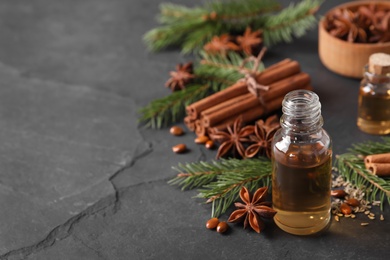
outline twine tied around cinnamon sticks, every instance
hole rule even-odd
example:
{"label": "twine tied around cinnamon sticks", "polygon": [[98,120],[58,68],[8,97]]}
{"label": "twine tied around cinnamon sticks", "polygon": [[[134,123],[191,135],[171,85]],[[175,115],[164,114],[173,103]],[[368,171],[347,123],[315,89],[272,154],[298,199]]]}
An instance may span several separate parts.
{"label": "twine tied around cinnamon sticks", "polygon": [[[242,79],[238,80],[238,82],[243,82],[247,85],[248,91],[257,97],[262,105],[265,105],[264,99],[262,98],[262,94],[264,91],[268,91],[270,87],[260,84],[256,79],[256,78],[261,72],[259,74],[258,69],[261,61],[267,49],[266,47],[263,47],[257,57],[252,56],[244,59],[240,67],[240,68],[239,72],[245,75]],[[245,64],[251,61],[255,62],[253,64],[252,70],[245,68]]]}
{"label": "twine tied around cinnamon sticks", "polygon": [[372,173],[373,174],[382,177],[386,176],[386,177],[390,176],[390,153],[383,153],[381,154],[375,154],[366,156],[364,160],[365,165],[366,169]]}

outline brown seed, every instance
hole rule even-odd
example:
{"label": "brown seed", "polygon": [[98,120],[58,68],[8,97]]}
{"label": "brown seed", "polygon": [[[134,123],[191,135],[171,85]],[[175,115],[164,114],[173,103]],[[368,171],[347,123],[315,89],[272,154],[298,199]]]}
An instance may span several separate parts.
{"label": "brown seed", "polygon": [[178,126],[172,126],[170,129],[170,133],[175,136],[179,136],[184,134],[184,132],[182,128]]}
{"label": "brown seed", "polygon": [[214,146],[214,142],[211,140],[209,140],[205,143],[205,147],[208,149],[212,149]]}
{"label": "brown seed", "polygon": [[352,209],[351,208],[348,204],[344,203],[342,203],[340,207],[340,211],[345,215],[350,215],[352,213]]}
{"label": "brown seed", "polygon": [[220,222],[217,226],[217,232],[219,233],[223,233],[227,231],[229,226],[228,225],[227,223],[223,221],[224,222]]}
{"label": "brown seed", "polygon": [[209,142],[209,138],[206,136],[198,136],[194,141],[196,142],[194,143],[201,144],[205,144],[208,140]]}
{"label": "brown seed", "polygon": [[331,196],[338,198],[344,198],[347,194],[344,190],[338,189],[340,190],[332,190],[331,192]]}
{"label": "brown seed", "polygon": [[187,149],[186,145],[184,144],[179,144],[172,147],[173,152],[178,153],[184,153]]}
{"label": "brown seed", "polygon": [[209,219],[206,223],[206,228],[210,229],[214,229],[218,226],[219,222],[219,219],[217,218],[213,218]]}
{"label": "brown seed", "polygon": [[348,199],[344,202],[353,207],[358,207],[360,204],[359,200],[358,200],[354,198],[350,198]]}

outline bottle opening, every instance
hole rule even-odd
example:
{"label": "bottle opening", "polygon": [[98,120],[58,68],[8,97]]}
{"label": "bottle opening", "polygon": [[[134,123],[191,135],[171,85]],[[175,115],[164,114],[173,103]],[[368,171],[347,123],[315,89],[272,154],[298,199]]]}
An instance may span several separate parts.
{"label": "bottle opening", "polygon": [[296,90],[288,93],[285,97],[282,103],[282,108],[283,114],[281,120],[281,124],[283,128],[289,128],[293,131],[302,132],[311,132],[321,128],[323,124],[322,120],[321,111],[321,104],[319,98],[317,94],[311,91],[307,90]]}

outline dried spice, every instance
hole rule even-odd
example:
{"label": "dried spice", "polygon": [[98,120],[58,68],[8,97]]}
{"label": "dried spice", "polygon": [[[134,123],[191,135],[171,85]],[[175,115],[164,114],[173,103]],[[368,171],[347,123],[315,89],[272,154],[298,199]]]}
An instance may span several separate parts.
{"label": "dried spice", "polygon": [[172,151],[175,153],[185,153],[187,150],[187,148],[185,144],[178,144],[172,147]]}
{"label": "dried spice", "polygon": [[179,136],[184,134],[184,130],[181,127],[177,126],[172,126],[170,129],[170,133],[175,136]]}
{"label": "dried spice", "polygon": [[185,64],[184,65],[180,64],[179,63],[176,67],[176,71],[171,71],[170,74],[171,78],[165,83],[165,86],[170,88],[173,92],[174,91],[185,89],[185,86],[195,77],[193,73],[193,66],[192,62],[189,62]]}
{"label": "dried spice", "polygon": [[326,15],[325,24],[326,29],[331,35],[349,42],[366,43],[381,43],[390,41],[390,8],[372,4],[360,6],[357,10],[352,10],[345,8],[336,9],[332,12]]}
{"label": "dried spice", "polygon": [[252,32],[251,28],[247,27],[243,35],[241,36],[237,36],[236,40],[239,46],[245,54],[249,55],[253,55],[256,48],[260,47],[260,46],[263,41],[261,37],[262,35],[262,31],[258,30]]}
{"label": "dried spice", "polygon": [[209,219],[206,223],[206,228],[209,229],[215,229],[218,225],[220,223],[218,218],[214,218],[216,217]]}
{"label": "dried spice", "polygon": [[238,209],[233,212],[229,217],[228,222],[236,223],[244,221],[244,227],[245,229],[248,225],[259,234],[263,228],[264,229],[265,225],[261,217],[266,218],[272,218],[276,213],[276,211],[270,207],[269,208],[270,202],[265,201],[268,188],[267,187],[263,187],[256,190],[252,197],[247,188],[244,185],[241,189],[239,194],[241,199],[245,204],[238,202],[234,204]]}
{"label": "dried spice", "polygon": [[268,117],[265,122],[262,120],[257,121],[254,128],[254,135],[250,135],[249,138],[253,144],[248,147],[245,152],[245,156],[248,158],[251,158],[258,154],[261,155],[265,155],[269,158],[271,158],[271,146],[274,134],[280,127],[278,118],[275,114],[274,116]]}
{"label": "dried spice", "polygon": [[214,140],[215,140],[222,144],[219,147],[216,158],[219,158],[232,152],[233,156],[235,157],[237,156],[236,152],[238,152],[241,157],[245,159],[245,149],[243,143],[249,143],[249,137],[254,131],[254,126],[248,126],[242,127],[242,121],[241,117],[237,117],[233,124],[233,128],[230,126],[227,127],[227,131],[222,131],[216,130],[209,136]]}
{"label": "dried spice", "polygon": [[228,224],[224,221],[221,222],[217,225],[216,230],[219,233],[225,233],[228,229],[229,228]]}
{"label": "dried spice", "polygon": [[204,49],[207,53],[214,54],[220,54],[224,55],[229,51],[237,51],[241,48],[235,44],[235,43],[231,41],[231,36],[228,34],[223,34],[220,36],[214,36],[210,42],[204,45]]}

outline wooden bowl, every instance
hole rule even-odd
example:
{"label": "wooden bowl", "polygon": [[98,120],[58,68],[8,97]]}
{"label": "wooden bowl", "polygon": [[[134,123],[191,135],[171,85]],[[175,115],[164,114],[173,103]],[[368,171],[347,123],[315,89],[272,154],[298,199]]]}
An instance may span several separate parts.
{"label": "wooden bowl", "polygon": [[[363,68],[368,62],[370,54],[381,52],[390,54],[390,42],[384,43],[373,43],[369,44],[361,43],[353,43],[342,40],[331,35],[326,30],[324,25],[325,19],[324,15],[319,24],[319,56],[322,63],[330,70],[343,76],[358,78],[362,78],[363,74]],[[356,2],[351,2],[337,6],[329,11],[328,13],[332,12],[336,9],[341,8],[347,8],[355,11],[361,5],[366,5],[374,3],[378,5],[390,7],[390,1],[354,1]]]}

